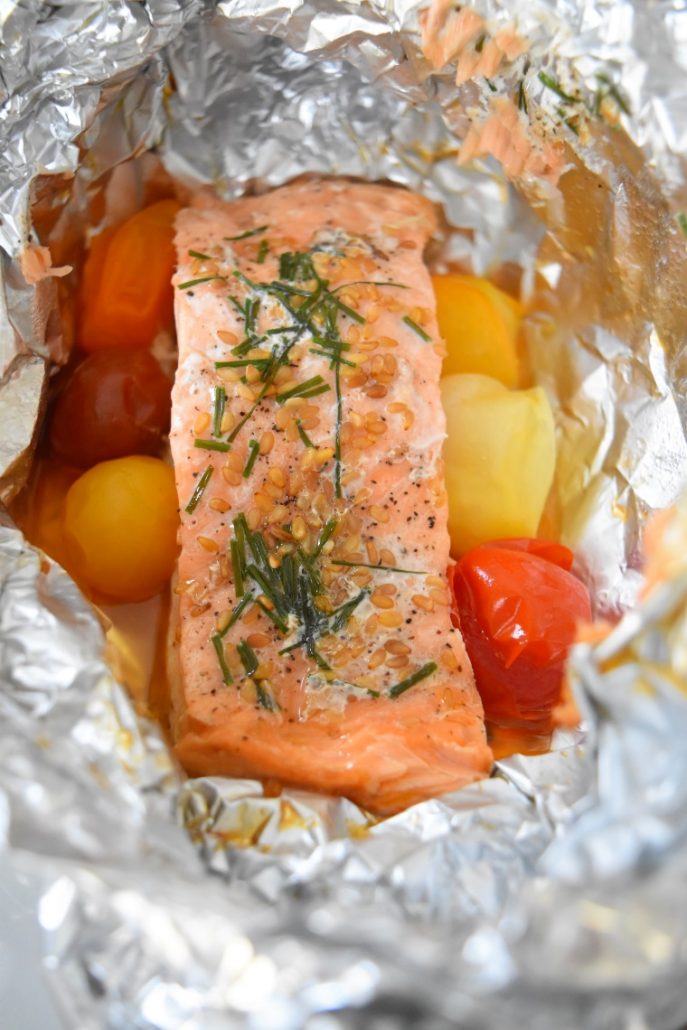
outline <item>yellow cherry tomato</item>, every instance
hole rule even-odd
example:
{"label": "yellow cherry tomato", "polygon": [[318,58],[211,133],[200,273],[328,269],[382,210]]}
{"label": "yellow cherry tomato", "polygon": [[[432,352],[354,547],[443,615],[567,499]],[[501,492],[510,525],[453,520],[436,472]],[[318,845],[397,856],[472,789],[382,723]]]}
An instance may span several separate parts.
{"label": "yellow cherry tomato", "polygon": [[98,593],[120,602],[142,601],[158,593],[173,573],[177,552],[178,506],[173,471],[161,461],[151,457],[133,456],[99,463],[84,474],[72,485],[66,497],[64,532],[70,568],[77,580]]}
{"label": "yellow cherry tomato", "polygon": [[515,300],[486,280],[458,274],[433,276],[439,328],[448,350],[443,369],[444,375],[458,373],[475,373],[488,375],[511,387],[518,385],[519,369],[517,342],[523,307]]}
{"label": "yellow cherry tomato", "polygon": [[449,528],[454,553],[461,554],[473,546],[497,538],[535,536],[553,479],[556,455],[554,421],[547,397],[541,387],[512,392],[495,379],[480,375],[448,375],[441,382],[442,399],[447,419],[447,437],[444,452],[449,509]]}

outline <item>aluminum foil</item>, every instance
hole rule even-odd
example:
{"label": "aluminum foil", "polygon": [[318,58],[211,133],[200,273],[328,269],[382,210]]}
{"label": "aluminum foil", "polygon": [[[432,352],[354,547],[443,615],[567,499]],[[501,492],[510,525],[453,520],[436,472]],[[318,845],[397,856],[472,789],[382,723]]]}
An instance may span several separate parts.
{"label": "aluminum foil", "polygon": [[[456,61],[435,69],[422,47],[423,6],[411,0],[349,1],[9,3],[0,7],[0,244],[4,248],[0,334],[2,427],[2,497],[18,487],[34,435],[46,357],[64,358],[69,328],[54,316],[60,285],[50,278],[31,287],[22,277],[19,260],[27,244],[49,245],[57,264],[77,259],[82,227],[124,203],[135,206],[156,149],[166,172],[188,188],[207,183],[227,197],[275,185],[304,172],[347,174],[402,183],[442,203],[448,225],[435,262],[451,260],[479,273],[511,268],[536,313],[527,320],[527,343],[535,376],[549,391],[557,413],[560,458],[551,523],[576,549],[601,615],[612,618],[603,640],[575,649],[570,673],[583,715],[582,730],[558,737],[551,755],[502,761],[491,780],[378,823],[347,802],[293,792],[264,798],[257,783],[209,779],[183,781],[156,728],[136,713],[103,658],[103,628],[65,573],[35,552],[9,524],[0,527],[0,826],[5,844],[3,882],[21,886],[26,949],[0,950],[0,987],[11,997],[14,961],[43,970],[64,1025],[84,1027],[286,1027],[491,1026],[661,1028],[675,1030],[687,1022],[684,884],[687,867],[684,740],[687,720],[687,505],[680,501],[659,535],[651,582],[640,598],[642,535],[650,512],[674,503],[685,483],[686,249],[679,216],[686,203],[684,122],[687,13],[681,0],[472,0],[462,6],[485,17],[484,45],[512,25],[529,47],[490,74],[456,85]],[[495,100],[524,92],[530,122],[563,149],[564,171],[557,183],[527,171],[508,176],[488,154],[464,167],[457,160],[470,130],[484,124]],[[437,2],[434,14],[451,19],[456,6]]]}

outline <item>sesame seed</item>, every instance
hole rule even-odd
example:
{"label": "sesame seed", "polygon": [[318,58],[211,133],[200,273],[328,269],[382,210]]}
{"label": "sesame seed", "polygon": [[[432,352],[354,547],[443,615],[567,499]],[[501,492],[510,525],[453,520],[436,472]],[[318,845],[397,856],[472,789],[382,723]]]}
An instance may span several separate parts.
{"label": "sesame seed", "polygon": [[400,640],[395,639],[387,640],[384,645],[385,649],[389,654],[396,655],[405,655],[410,654],[411,648]]}
{"label": "sesame seed", "polygon": [[434,588],[429,590],[429,595],[434,602],[440,606],[447,607],[451,603],[446,589],[440,590]]}
{"label": "sesame seed", "polygon": [[213,510],[222,513],[227,512],[230,508],[230,504],[222,498],[218,497],[212,497],[209,502],[209,507]]}
{"label": "sesame seed", "polygon": [[414,594],[411,598],[412,603],[417,607],[425,611],[431,612],[434,611],[434,603],[432,599],[420,594]]}
{"label": "sesame seed", "polygon": [[383,398],[387,395],[388,391],[386,386],[381,383],[377,383],[370,386],[365,389],[366,396],[375,399]]}
{"label": "sesame seed", "polygon": [[379,623],[388,628],[395,628],[402,624],[404,620],[402,615],[397,610],[392,610],[388,611],[383,611],[378,617]]}
{"label": "sesame seed", "polygon": [[380,562],[385,565],[394,566],[396,562],[395,556],[393,552],[386,548],[382,548],[379,552]]}
{"label": "sesame seed", "polygon": [[199,413],[194,422],[193,429],[195,435],[200,436],[207,430],[211,423],[211,417],[209,413],[203,412],[204,413]]}
{"label": "sesame seed", "polygon": [[225,411],[222,417],[220,428],[221,433],[227,433],[232,429],[236,421],[234,416],[231,411]]}
{"label": "sesame seed", "polygon": [[292,522],[291,529],[292,534],[295,539],[301,541],[307,536],[307,527],[305,521],[302,516],[299,515],[294,518]]}
{"label": "sesame seed", "polygon": [[222,469],[222,475],[226,482],[233,486],[239,486],[242,481],[242,474],[226,467]]}
{"label": "sesame seed", "polygon": [[220,340],[228,345],[233,346],[239,343],[239,337],[234,332],[227,330],[218,330],[217,335]]}
{"label": "sesame seed", "polygon": [[370,601],[376,608],[383,609],[391,609],[395,607],[394,600],[390,597],[376,590],[370,597]]}
{"label": "sesame seed", "polygon": [[208,552],[215,553],[219,550],[219,547],[215,540],[200,534],[197,538],[198,544]]}
{"label": "sesame seed", "polygon": [[256,632],[249,635],[246,640],[250,647],[257,649],[265,647],[270,644],[270,637],[264,633]]}
{"label": "sesame seed", "polygon": [[453,670],[457,669],[458,665],[457,659],[453,651],[449,649],[445,649],[442,653],[440,660],[442,664],[449,670]]}
{"label": "sesame seed", "polygon": [[386,510],[378,505],[371,505],[369,511],[371,517],[375,522],[385,524],[389,522],[390,516]]}
{"label": "sesame seed", "polygon": [[370,657],[367,664],[370,670],[374,670],[383,664],[386,658],[386,655],[383,649],[377,649]]}
{"label": "sesame seed", "polygon": [[410,660],[409,656],[400,654],[388,657],[386,660],[386,665],[388,668],[397,669],[403,668],[409,664]]}
{"label": "sesame seed", "polygon": [[[274,434],[270,431],[266,431],[261,435],[259,443],[259,453],[262,455],[268,454],[273,448],[275,440]],[[283,481],[276,485],[284,485]]]}

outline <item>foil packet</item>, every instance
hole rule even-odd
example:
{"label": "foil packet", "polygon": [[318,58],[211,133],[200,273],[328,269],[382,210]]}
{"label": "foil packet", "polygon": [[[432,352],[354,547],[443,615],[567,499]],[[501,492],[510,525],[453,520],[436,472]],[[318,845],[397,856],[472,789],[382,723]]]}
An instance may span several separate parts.
{"label": "foil packet", "polygon": [[[182,778],[156,727],[138,714],[105,659],[102,624],[65,573],[29,546],[6,518],[0,526],[0,821],[7,895],[22,900],[6,945],[0,935],[0,983],[16,1025],[58,1026],[177,1027],[497,1026],[677,1029],[687,1022],[684,976],[686,837],[687,530],[685,413],[687,257],[681,212],[686,205],[683,77],[687,62],[687,13],[681,4],[639,0],[473,0],[458,7],[448,2],[296,0],[9,3],[0,9],[0,331],[1,495],[6,501],[19,489],[30,462],[48,363],[63,361],[70,345],[68,321],[57,317],[63,280],[52,273],[78,259],[85,229],[138,202],[147,176],[170,175],[190,188],[207,184],[226,197],[271,187],[303,173],[343,174],[402,183],[441,204],[447,221],[434,258],[481,274],[510,269],[532,308],[525,330],[533,375],[551,396],[558,427],[557,516],[561,540],[573,547],[606,629],[571,655],[570,676],[584,720],[579,731],[559,734],[551,754],[499,762],[492,779],[377,823],[349,802],[291,791],[265,798],[257,782]],[[527,129],[517,155],[489,137],[490,119],[513,114]],[[21,968],[44,972],[51,994],[15,997]],[[654,534],[648,577],[642,570],[644,528],[653,511],[670,507]],[[26,255],[43,262],[41,276],[31,276]]]}

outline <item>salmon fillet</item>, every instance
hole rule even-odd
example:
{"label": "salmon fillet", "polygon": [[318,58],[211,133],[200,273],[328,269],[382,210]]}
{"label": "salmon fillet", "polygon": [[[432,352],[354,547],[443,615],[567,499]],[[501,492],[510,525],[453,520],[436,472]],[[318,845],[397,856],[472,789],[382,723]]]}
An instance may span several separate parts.
{"label": "salmon fillet", "polygon": [[400,188],[333,180],[300,182],[262,196],[225,204],[203,198],[177,216],[175,300],[179,352],[170,437],[181,509],[176,628],[172,645],[171,727],[177,756],[188,773],[254,777],[346,797],[382,816],[477,780],[491,769],[481,704],[460,633],[451,625],[448,583],[449,543],[441,451],[446,428],[439,393],[442,348],[435,319],[432,286],[421,256],[436,223],[430,203]]}

